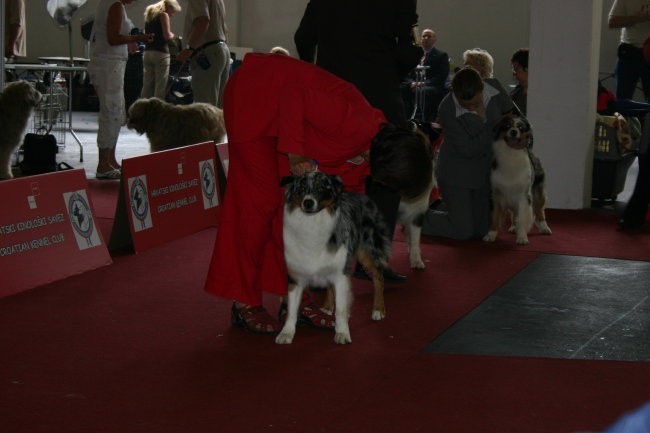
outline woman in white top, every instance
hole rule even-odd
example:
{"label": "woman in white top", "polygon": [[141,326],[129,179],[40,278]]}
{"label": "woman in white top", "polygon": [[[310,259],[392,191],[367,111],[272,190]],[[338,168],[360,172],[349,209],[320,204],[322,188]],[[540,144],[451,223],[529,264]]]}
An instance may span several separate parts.
{"label": "woman in white top", "polygon": [[97,179],[119,179],[121,175],[120,166],[116,159],[115,150],[120,129],[125,122],[126,116],[124,94],[124,75],[129,49],[135,49],[137,42],[149,43],[153,38],[149,35],[143,34],[133,35],[129,34],[133,26],[126,14],[124,5],[131,3],[136,0],[100,0],[96,10],[94,25],[95,42],[88,69],[93,84],[99,99],[100,107],[98,121],[97,143],[99,154],[96,176]]}

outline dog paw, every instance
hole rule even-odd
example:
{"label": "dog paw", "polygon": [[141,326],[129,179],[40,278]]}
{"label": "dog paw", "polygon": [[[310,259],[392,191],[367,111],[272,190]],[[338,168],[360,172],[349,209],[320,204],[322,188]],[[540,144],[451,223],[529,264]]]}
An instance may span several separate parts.
{"label": "dog paw", "polygon": [[538,224],[538,228],[540,233],[545,235],[549,235],[553,233],[552,232],[550,228],[546,223],[547,222],[543,222]]}
{"label": "dog paw", "polygon": [[371,319],[375,321],[379,321],[384,319],[386,315],[385,312],[378,310],[377,311],[376,309],[372,311]]}
{"label": "dog paw", "polygon": [[516,227],[514,224],[510,226],[507,231],[509,232],[507,233],[515,233],[516,231]]}
{"label": "dog paw", "polygon": [[490,231],[483,237],[483,241],[490,242],[494,242],[496,239],[496,234],[498,234],[494,231]]}
{"label": "dog paw", "polygon": [[421,258],[417,259],[411,259],[410,262],[410,268],[413,269],[425,269],[426,266]]}
{"label": "dog paw", "polygon": [[527,245],[529,242],[527,237],[517,237],[516,242],[516,244],[521,245]]}
{"label": "dog paw", "polygon": [[351,340],[350,333],[338,332],[335,335],[334,339],[335,343],[340,344],[348,344],[352,342]]}
{"label": "dog paw", "polygon": [[290,332],[284,331],[282,332],[276,336],[275,341],[278,344],[291,344],[295,334],[294,332]]}

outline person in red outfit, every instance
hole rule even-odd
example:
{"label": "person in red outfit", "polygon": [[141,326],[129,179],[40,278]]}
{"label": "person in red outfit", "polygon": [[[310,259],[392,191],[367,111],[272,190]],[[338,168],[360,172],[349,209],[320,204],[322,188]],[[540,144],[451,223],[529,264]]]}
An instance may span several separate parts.
{"label": "person in red outfit", "polygon": [[[371,174],[367,157],[372,141],[386,121],[381,111],[370,106],[355,86],[309,63],[286,56],[250,53],[246,55],[242,64],[227,82],[224,98],[224,116],[229,144],[229,171],[225,196],[214,250],[205,286],[209,293],[234,300],[232,311],[234,324],[259,333],[277,333],[281,324],[262,307],[262,292],[285,295],[288,287],[288,277],[283,255],[282,220],[284,198],[281,177],[316,169],[341,176],[347,191],[363,192],[366,178]],[[329,319],[312,304],[304,312],[317,322]],[[416,140],[422,140],[413,132],[408,132]]]}

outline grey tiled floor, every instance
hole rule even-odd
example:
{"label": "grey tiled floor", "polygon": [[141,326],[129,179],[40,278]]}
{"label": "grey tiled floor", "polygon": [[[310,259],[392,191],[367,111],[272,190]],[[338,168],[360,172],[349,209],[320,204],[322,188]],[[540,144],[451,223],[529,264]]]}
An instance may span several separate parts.
{"label": "grey tiled floor", "polygon": [[[65,147],[59,149],[59,153],[57,156],[57,162],[65,162],[76,168],[85,168],[87,178],[91,179],[95,178],[98,154],[96,142],[97,128],[97,113],[93,112],[73,112],[72,117],[72,129],[80,140],[83,146],[83,162],[79,162],[80,156],[80,147],[70,132],[65,133]],[[149,153],[149,145],[146,136],[141,136],[125,127],[122,127],[119,137],[116,152],[118,161],[125,158],[143,155]]]}

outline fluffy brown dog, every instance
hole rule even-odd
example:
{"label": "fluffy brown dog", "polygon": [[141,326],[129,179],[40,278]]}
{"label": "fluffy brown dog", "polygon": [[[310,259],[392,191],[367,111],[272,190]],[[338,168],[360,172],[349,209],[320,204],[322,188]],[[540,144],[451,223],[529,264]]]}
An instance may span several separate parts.
{"label": "fluffy brown dog", "polygon": [[144,98],[135,101],[128,110],[128,116],[127,127],[134,130],[140,134],[146,134],[150,144],[150,150],[154,152],[210,141],[221,144],[225,135],[225,128],[222,110],[210,104],[204,103],[195,103],[187,105],[174,105],[155,98],[148,99]]}
{"label": "fluffy brown dog", "polygon": [[6,179],[13,178],[11,167],[11,159],[12,155],[21,143],[27,123],[31,116],[34,109],[40,101],[42,94],[26,81],[17,81],[8,84],[0,96],[0,179]]}

